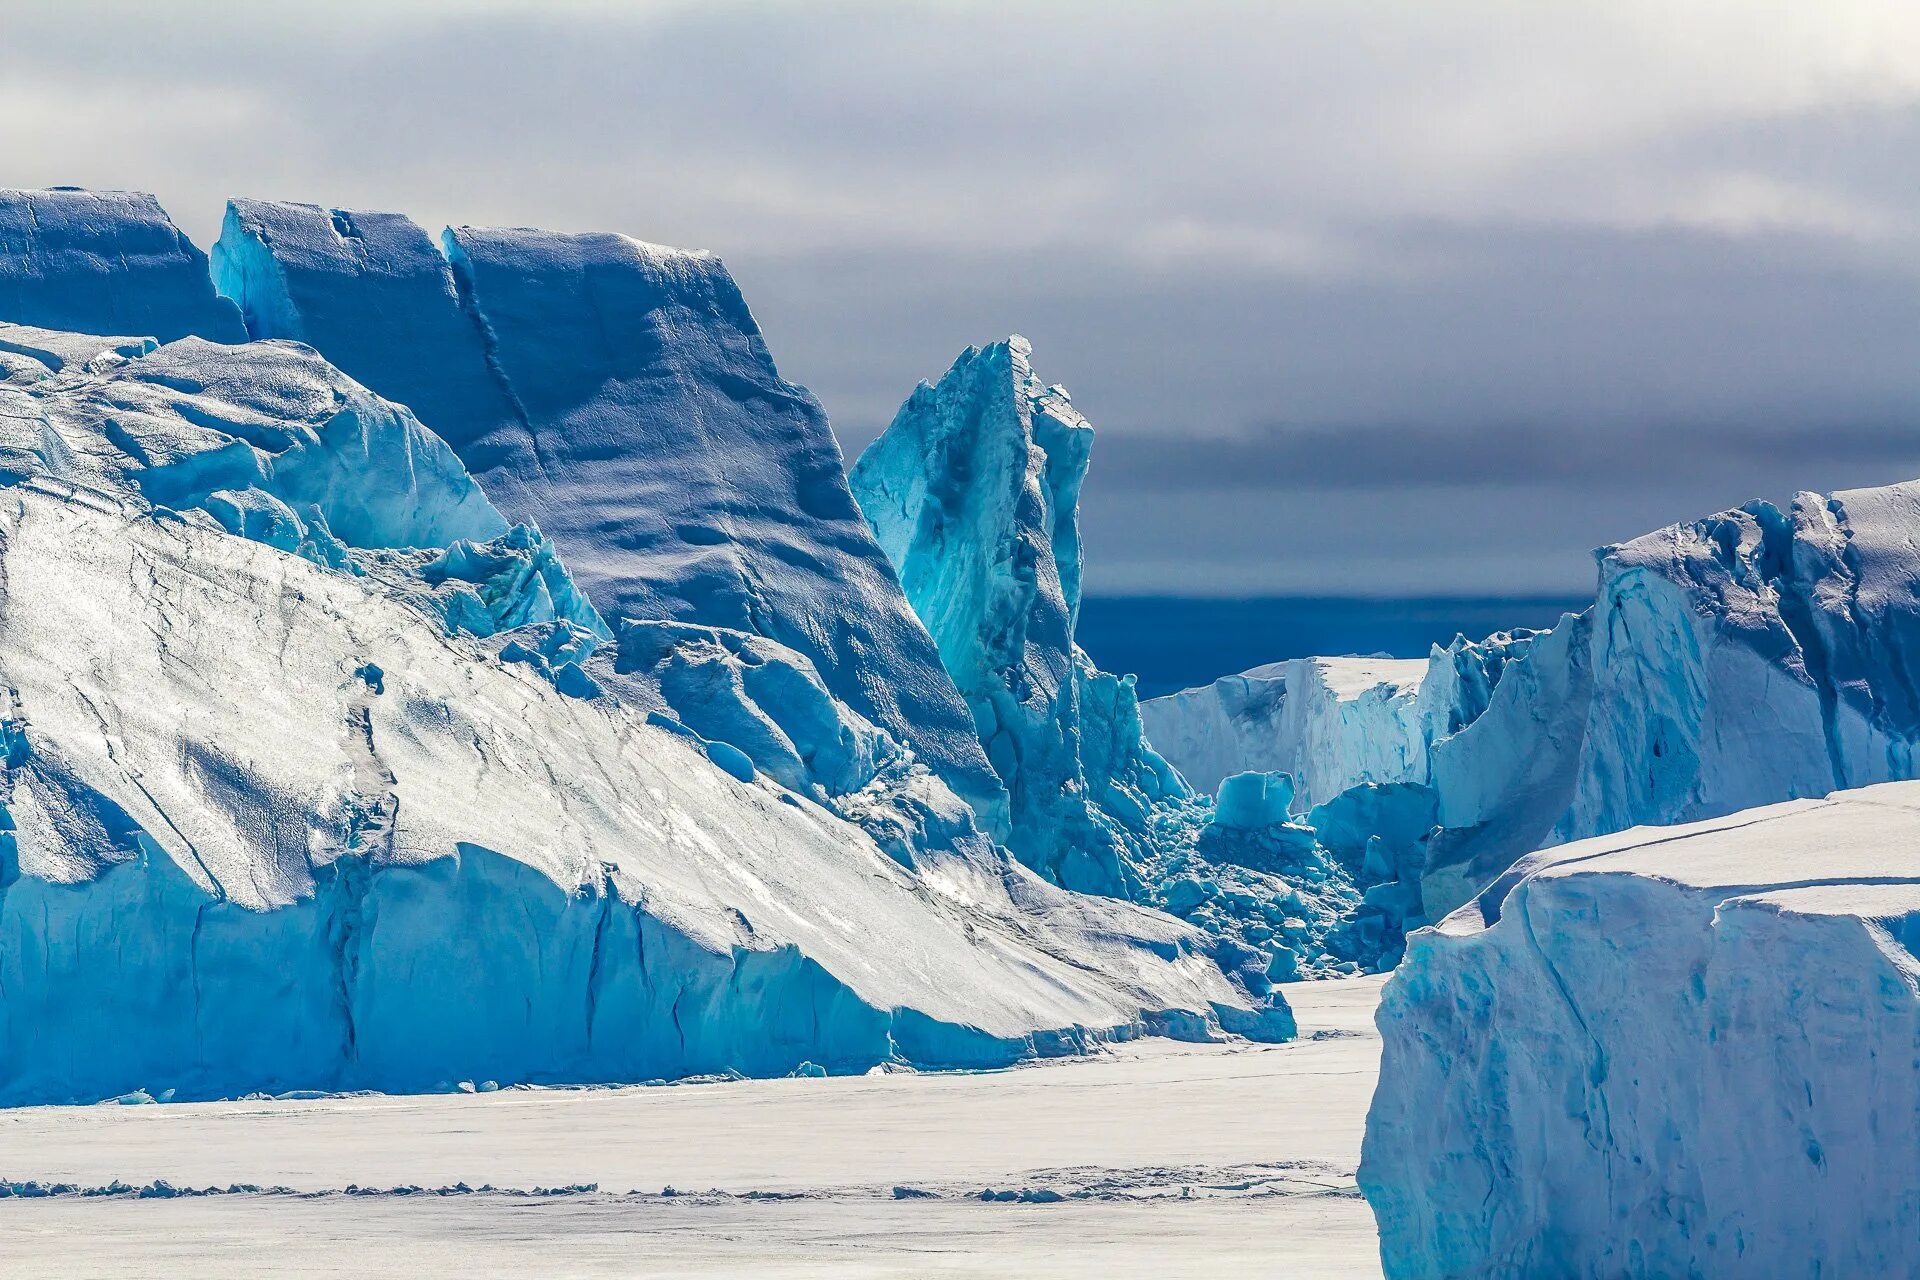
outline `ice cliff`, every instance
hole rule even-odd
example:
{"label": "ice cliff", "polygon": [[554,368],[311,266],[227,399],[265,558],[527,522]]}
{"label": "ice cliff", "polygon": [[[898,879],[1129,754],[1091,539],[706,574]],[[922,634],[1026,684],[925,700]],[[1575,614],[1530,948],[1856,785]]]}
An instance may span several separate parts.
{"label": "ice cliff", "polygon": [[1379,1223],[1388,1276],[1914,1275],[1920,1267],[1920,906],[1920,783],[1896,783],[1669,828],[1637,828],[1533,855],[1436,929],[1414,935],[1377,1015],[1386,1044],[1359,1176]]}
{"label": "ice cliff", "polygon": [[1177,776],[1144,743],[1130,681],[1100,674],[1074,641],[1082,574],[1077,506],[1094,434],[1060,387],[1043,385],[1031,370],[1029,344],[1018,338],[965,352],[938,384],[922,384],[853,468],[851,483],[871,527],[968,706],[987,756],[1010,796],[1009,847],[1056,883],[1087,892],[1127,896],[1138,891],[1137,871],[1151,807],[1187,793]]}
{"label": "ice cliff", "polygon": [[234,200],[213,253],[214,278],[240,305],[252,337],[299,339],[374,391],[409,406],[448,440],[497,506],[513,520],[538,525],[603,615],[616,626],[689,626],[730,632],[735,649],[765,653],[767,640],[788,652],[780,661],[817,679],[854,725],[871,724],[908,748],[964,799],[990,833],[1005,835],[1006,799],[983,756],[966,709],[849,494],[840,454],[817,402],[779,377],[751,314],[720,259],[615,236],[453,227],[437,242],[401,215]]}
{"label": "ice cliff", "polygon": [[1362,657],[1313,657],[1271,663],[1194,688],[1141,703],[1141,717],[1152,742],[1192,786],[1211,792],[1229,775],[1249,770],[1286,772],[1297,781],[1296,805],[1303,808],[1365,782],[1426,782],[1426,749],[1419,694],[1428,665],[1425,661]]}
{"label": "ice cliff", "polygon": [[150,336],[164,342],[191,335],[231,343],[246,337],[236,305],[217,294],[208,273],[208,257],[178,230],[150,194],[59,188],[39,191],[0,190],[0,320],[42,328],[102,334]]}
{"label": "ice cliff", "polygon": [[[1377,711],[1358,698],[1333,703],[1343,714],[1295,715],[1305,662],[1277,664],[1144,705],[1141,716],[1172,761],[1202,778],[1241,769],[1278,769],[1338,787],[1349,779],[1426,785],[1437,796],[1438,818],[1420,875],[1426,915],[1442,916],[1531,850],[1640,825],[1685,822],[1761,804],[1919,776],[1920,560],[1920,482],[1799,497],[1786,510],[1759,501],[1599,550],[1595,604],[1546,632],[1516,632],[1434,649],[1414,694],[1407,679],[1376,694]],[[1333,726],[1311,750],[1303,723]]]}

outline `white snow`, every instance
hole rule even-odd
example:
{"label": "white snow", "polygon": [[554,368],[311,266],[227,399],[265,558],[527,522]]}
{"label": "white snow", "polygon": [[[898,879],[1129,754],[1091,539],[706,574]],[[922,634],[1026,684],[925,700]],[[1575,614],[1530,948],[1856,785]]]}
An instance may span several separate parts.
{"label": "white snow", "polygon": [[[321,1274],[633,1274],[797,1276],[1153,1276],[1257,1273],[1282,1256],[1299,1275],[1378,1276],[1372,1220],[1352,1181],[1379,1046],[1370,1021],[1379,978],[1290,986],[1305,1034],[1289,1046],[1180,1046],[1140,1041],[1100,1056],[989,1073],[886,1075],[662,1087],[0,1111],[0,1179],[40,1182],[287,1186],[299,1194],[140,1201],[129,1196],[8,1201],[0,1214],[0,1251],[15,1269],[209,1276],[250,1273],[266,1255],[282,1270]],[[445,1186],[519,1188],[598,1184],[598,1193],[541,1199],[494,1194],[451,1197],[342,1196],[344,1187]],[[978,1192],[1027,1189],[1089,1194],[1057,1203],[981,1203]],[[894,1186],[930,1193],[927,1198],[894,1199]]]}
{"label": "white snow", "polygon": [[1637,828],[1536,853],[1436,929],[1416,934],[1382,1001],[1385,1060],[1369,1123],[1361,1180],[1378,1213],[1390,1276],[1513,1274],[1670,1275],[1915,1275],[1920,1263],[1920,959],[1920,783],[1895,783],[1668,828]]}

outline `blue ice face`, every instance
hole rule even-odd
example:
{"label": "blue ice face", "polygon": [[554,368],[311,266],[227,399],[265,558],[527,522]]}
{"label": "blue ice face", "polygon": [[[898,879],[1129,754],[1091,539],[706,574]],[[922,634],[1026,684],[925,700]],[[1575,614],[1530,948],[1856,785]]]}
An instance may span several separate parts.
{"label": "blue ice face", "polygon": [[1077,505],[1094,434],[1061,389],[1042,384],[1030,368],[1028,343],[1018,337],[963,354],[937,385],[922,384],[854,467],[851,480],[862,508],[966,701],[989,759],[1012,798],[1008,844],[1019,857],[1058,883],[1084,891],[1131,896],[1139,891],[1149,808],[1164,796],[1185,796],[1185,785],[1144,746],[1131,682],[1100,674],[1073,643],[1082,574]]}
{"label": "blue ice face", "polygon": [[1004,824],[1005,795],[985,760],[968,713],[849,495],[838,449],[816,401],[780,378],[740,293],[718,258],[644,244],[623,236],[456,228],[436,242],[399,215],[234,201],[213,258],[220,286],[239,300],[255,337],[299,338],[384,396],[407,404],[452,445],[497,506],[512,520],[538,525],[603,617],[698,624],[774,640],[808,663],[834,699],[910,747],[991,825]]}
{"label": "blue ice face", "polygon": [[154,197],[145,194],[57,188],[37,191],[0,190],[0,321],[51,329],[99,335],[147,336],[165,342],[192,335],[228,343],[244,341],[247,335],[234,303],[215,293],[205,254],[175,228]]}

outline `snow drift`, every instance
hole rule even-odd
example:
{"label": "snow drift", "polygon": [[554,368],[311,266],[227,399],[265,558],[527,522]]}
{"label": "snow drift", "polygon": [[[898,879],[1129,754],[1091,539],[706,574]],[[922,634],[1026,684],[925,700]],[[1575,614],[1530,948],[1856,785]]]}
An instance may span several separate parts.
{"label": "snow drift", "polygon": [[1920,1273],[1920,867],[1920,783],[1896,783],[1670,828],[1637,828],[1532,856],[1436,929],[1415,934],[1377,1015],[1386,1045],[1359,1178],[1380,1222],[1383,1262],[1391,1276],[1906,1275]]}

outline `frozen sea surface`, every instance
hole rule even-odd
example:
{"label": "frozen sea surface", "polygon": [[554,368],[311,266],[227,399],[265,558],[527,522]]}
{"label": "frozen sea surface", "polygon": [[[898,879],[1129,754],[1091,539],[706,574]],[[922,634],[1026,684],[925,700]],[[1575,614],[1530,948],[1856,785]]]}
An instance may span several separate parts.
{"label": "frozen sea surface", "polygon": [[[1208,1276],[1263,1273],[1282,1261],[1293,1276],[1379,1276],[1373,1217],[1353,1181],[1380,1049],[1371,1019],[1382,978],[1288,986],[1303,1036],[1289,1045],[1135,1043],[1101,1056],[981,1074],[904,1074],[633,1088],[138,1106],[50,1107],[0,1112],[0,1179],[43,1183],[285,1187],[290,1191],[173,1199],[73,1195],[0,1201],[0,1251],[10,1275],[237,1275],[257,1273],[463,1275]],[[507,1189],[456,1195],[392,1195],[393,1187],[450,1188]],[[524,1192],[581,1184],[598,1190],[546,1197]],[[1029,1194],[1024,1200],[982,1201],[981,1191]]]}

